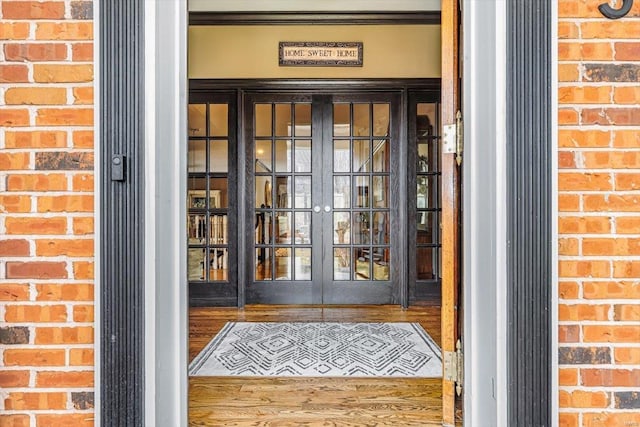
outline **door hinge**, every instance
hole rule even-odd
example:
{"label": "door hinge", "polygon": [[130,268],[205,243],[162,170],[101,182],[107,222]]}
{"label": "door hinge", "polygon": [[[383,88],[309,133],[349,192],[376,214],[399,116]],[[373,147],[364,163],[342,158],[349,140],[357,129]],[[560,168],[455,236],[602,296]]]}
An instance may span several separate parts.
{"label": "door hinge", "polygon": [[463,354],[461,341],[459,339],[456,344],[456,351],[454,352],[445,351],[443,363],[444,367],[444,380],[453,381],[456,385],[456,392],[459,397],[462,392],[462,386],[464,378],[464,373]]}
{"label": "door hinge", "polygon": [[463,148],[463,126],[462,115],[459,110],[456,115],[456,123],[454,124],[443,126],[443,152],[447,154],[455,154],[458,166],[460,166],[462,162]]}

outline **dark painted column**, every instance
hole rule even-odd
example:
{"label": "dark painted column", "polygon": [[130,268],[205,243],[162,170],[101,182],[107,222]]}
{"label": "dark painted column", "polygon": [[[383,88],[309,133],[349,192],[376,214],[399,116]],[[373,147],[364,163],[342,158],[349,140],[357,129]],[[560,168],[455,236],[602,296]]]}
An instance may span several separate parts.
{"label": "dark painted column", "polygon": [[552,189],[551,114],[551,48],[552,2],[545,0],[507,1],[507,103],[508,273],[508,410],[509,426],[551,426],[551,292],[552,287],[551,262]]}
{"label": "dark painted column", "polygon": [[100,186],[100,301],[101,318],[100,345],[101,358],[100,375],[100,409],[102,426],[141,426],[144,422],[144,241],[144,109],[144,40],[144,0],[111,0],[100,2],[99,19],[100,119],[99,130],[101,163]]}

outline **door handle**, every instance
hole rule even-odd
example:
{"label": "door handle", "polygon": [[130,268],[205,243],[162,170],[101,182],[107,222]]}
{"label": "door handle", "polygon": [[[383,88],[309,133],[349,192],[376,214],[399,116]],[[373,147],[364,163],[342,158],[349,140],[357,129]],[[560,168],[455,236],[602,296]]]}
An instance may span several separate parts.
{"label": "door handle", "polygon": [[328,205],[327,204],[324,208],[324,211],[328,213],[329,212],[331,211],[331,207]]}
{"label": "door handle", "polygon": [[318,213],[322,210],[321,209],[319,205],[315,205],[317,206],[314,206],[313,211],[317,213]]}

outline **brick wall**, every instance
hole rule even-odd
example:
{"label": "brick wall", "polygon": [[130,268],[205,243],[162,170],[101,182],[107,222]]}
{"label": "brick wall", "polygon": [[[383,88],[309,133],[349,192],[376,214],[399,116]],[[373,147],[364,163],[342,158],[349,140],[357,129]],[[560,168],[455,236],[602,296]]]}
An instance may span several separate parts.
{"label": "brick wall", "polygon": [[619,20],[607,20],[596,8],[604,0],[559,0],[559,43],[559,217],[559,299],[560,427],[640,426],[640,106],[640,1],[636,1],[630,14]]}
{"label": "brick wall", "polygon": [[0,426],[78,426],[93,425],[93,330],[93,258],[94,248],[93,193],[93,10],[91,1],[48,1],[40,2],[4,0],[0,2],[0,387]]}

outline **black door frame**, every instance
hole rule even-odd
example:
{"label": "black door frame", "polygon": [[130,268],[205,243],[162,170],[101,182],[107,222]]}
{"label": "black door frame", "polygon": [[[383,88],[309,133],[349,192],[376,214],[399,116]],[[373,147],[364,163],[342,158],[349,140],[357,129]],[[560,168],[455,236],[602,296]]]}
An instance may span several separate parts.
{"label": "black door frame", "polygon": [[[144,210],[144,149],[145,117],[144,66],[145,6],[154,7],[141,0],[99,2],[97,17],[99,24],[99,109],[100,195],[99,209],[100,227],[97,231],[101,246],[98,274],[100,300],[99,349],[101,366],[98,410],[102,425],[138,426],[145,422],[145,303],[154,304],[144,298],[145,270],[143,244],[145,233],[140,225]],[[508,303],[509,319],[507,327],[510,345],[506,356],[509,363],[509,392],[507,398],[509,424],[550,425],[552,392],[551,385],[551,344],[550,315],[552,266],[549,258],[550,226],[555,220],[548,203],[552,194],[548,180],[554,155],[548,142],[552,128],[549,119],[553,108],[550,93],[552,81],[551,25],[555,25],[550,1],[509,2],[505,34],[510,35],[506,69],[510,88],[518,92],[511,97],[507,117],[509,142],[513,147],[506,161],[515,182],[524,183],[535,189],[524,198],[511,197],[508,201],[509,229],[507,239],[515,249],[508,261],[510,284]],[[125,181],[112,180],[113,155],[126,155]],[[529,213],[531,197],[543,196],[544,202],[534,216]],[[537,346],[523,344],[522,339],[537,336]],[[531,168],[520,170],[519,163],[524,159]],[[534,146],[537,151],[532,157],[529,152]],[[541,130],[540,139],[532,139]]]}

